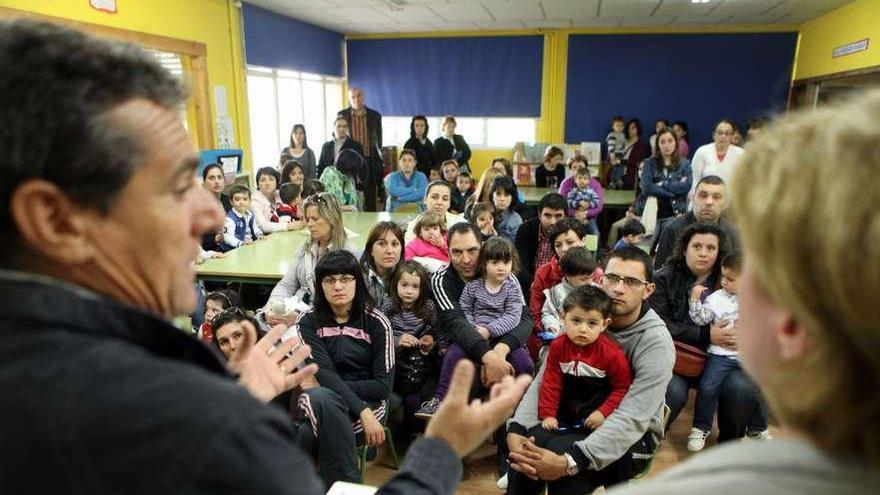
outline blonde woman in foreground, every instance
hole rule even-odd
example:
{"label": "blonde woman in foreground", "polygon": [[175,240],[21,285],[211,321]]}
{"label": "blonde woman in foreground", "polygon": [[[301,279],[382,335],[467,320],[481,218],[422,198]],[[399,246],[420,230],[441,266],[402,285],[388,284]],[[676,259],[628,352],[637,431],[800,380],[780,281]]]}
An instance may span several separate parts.
{"label": "blonde woman in foreground", "polygon": [[693,494],[875,494],[880,480],[880,331],[876,311],[880,298],[880,152],[880,92],[871,92],[843,104],[781,118],[749,144],[732,184],[734,209],[743,241],[745,260],[740,289],[739,349],[743,366],[762,388],[784,435],[770,443],[739,442],[717,447],[665,472],[645,484],[610,492],[615,495],[660,493]]}

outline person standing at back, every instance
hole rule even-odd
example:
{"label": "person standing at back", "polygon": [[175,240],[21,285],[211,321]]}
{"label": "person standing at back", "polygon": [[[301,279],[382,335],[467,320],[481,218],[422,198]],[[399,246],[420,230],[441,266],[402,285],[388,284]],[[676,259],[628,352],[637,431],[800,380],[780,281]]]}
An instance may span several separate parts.
{"label": "person standing at back", "polygon": [[691,164],[693,179],[693,186],[688,196],[691,203],[696,190],[696,185],[704,176],[719,176],[725,183],[729,183],[734,171],[739,163],[743,153],[742,148],[733,144],[731,140],[734,133],[734,125],[730,120],[722,119],[715,126],[713,134],[713,142],[699,147],[695,153]]}
{"label": "person standing at back", "polygon": [[382,151],[383,142],[382,135],[382,115],[375,110],[369,108],[365,105],[363,89],[353,86],[348,92],[350,106],[337,114],[348,122],[352,139],[362,145],[365,169],[360,177],[364,194],[365,211],[376,211],[378,190],[382,188],[381,177],[381,171],[384,166]]}

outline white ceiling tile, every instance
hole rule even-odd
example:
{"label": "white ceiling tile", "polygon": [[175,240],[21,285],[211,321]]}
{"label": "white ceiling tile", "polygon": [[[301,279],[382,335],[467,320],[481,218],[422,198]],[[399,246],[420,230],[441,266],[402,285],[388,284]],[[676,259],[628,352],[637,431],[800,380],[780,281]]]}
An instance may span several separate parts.
{"label": "white ceiling tile", "polygon": [[326,9],[325,13],[338,18],[342,21],[359,24],[386,23],[392,21],[389,17],[383,14],[378,8],[364,7],[336,7],[338,8]]}
{"label": "white ceiling tile", "polygon": [[525,28],[523,21],[476,21],[475,23],[479,28],[487,30],[500,30],[523,29]]}
{"label": "white ceiling tile", "polygon": [[443,19],[448,21],[465,22],[474,22],[488,20],[493,20],[489,14],[480,3],[464,2],[456,2],[451,4],[431,5],[431,9]]}
{"label": "white ceiling tile", "polygon": [[794,24],[799,24],[816,18],[822,15],[822,12],[815,11],[811,12],[786,13],[772,19],[774,23]]}
{"label": "white ceiling tile", "polygon": [[656,16],[646,17],[624,16],[622,26],[630,27],[651,26],[660,26],[667,25],[675,19],[675,16]]}
{"label": "white ceiling tile", "polygon": [[596,17],[599,0],[542,0],[541,3],[548,19],[579,19],[592,18]]}
{"label": "white ceiling tile", "polygon": [[764,13],[780,7],[787,1],[785,0],[737,0],[735,1],[725,1],[712,10],[712,15],[733,16],[740,16],[738,17],[751,16],[756,17]]}
{"label": "white ceiling tile", "polygon": [[605,17],[586,19],[575,19],[573,23],[574,28],[617,27],[623,22],[623,16],[618,16],[616,17]]}
{"label": "white ceiling tile", "polygon": [[426,6],[418,5],[407,5],[400,10],[378,9],[385,15],[399,22],[431,22],[437,20],[437,14]]}
{"label": "white ceiling tile", "polygon": [[395,33],[400,31],[400,25],[393,23],[368,23],[364,24],[352,23],[346,27],[346,33]]}
{"label": "white ceiling tile", "polygon": [[524,23],[528,29],[563,29],[571,27],[571,20],[525,20]]}
{"label": "white ceiling tile", "polygon": [[433,25],[423,22],[407,22],[405,23],[401,23],[395,24],[397,31],[402,32],[426,32],[439,31]]}
{"label": "white ceiling tile", "polygon": [[471,22],[443,22],[441,19],[427,24],[435,31],[465,31],[478,30],[479,28],[477,25]]}
{"label": "white ceiling tile", "polygon": [[545,19],[540,3],[536,1],[524,0],[518,0],[514,1],[503,1],[484,2],[483,4],[490,12],[495,19],[501,21],[516,21]]}
{"label": "white ceiling tile", "polygon": [[654,15],[678,16],[687,16],[694,17],[708,14],[713,9],[717,7],[718,1],[699,4],[695,4],[690,0],[664,0],[657,9]]}
{"label": "white ceiling tile", "polygon": [[599,17],[620,16],[636,16],[647,17],[651,16],[656,7],[659,5],[661,0],[602,0]]}
{"label": "white ceiling tile", "polygon": [[678,16],[670,26],[710,26],[715,25],[727,18],[729,16]]}

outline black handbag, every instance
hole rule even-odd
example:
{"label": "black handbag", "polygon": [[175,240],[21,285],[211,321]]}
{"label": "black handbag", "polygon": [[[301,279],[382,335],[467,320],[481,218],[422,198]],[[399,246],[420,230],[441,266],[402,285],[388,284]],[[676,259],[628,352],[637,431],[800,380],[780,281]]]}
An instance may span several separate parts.
{"label": "black handbag", "polygon": [[429,363],[427,357],[422,354],[419,348],[404,348],[399,351],[395,363],[395,380],[394,389],[398,392],[405,395],[419,392],[427,380],[429,369]]}

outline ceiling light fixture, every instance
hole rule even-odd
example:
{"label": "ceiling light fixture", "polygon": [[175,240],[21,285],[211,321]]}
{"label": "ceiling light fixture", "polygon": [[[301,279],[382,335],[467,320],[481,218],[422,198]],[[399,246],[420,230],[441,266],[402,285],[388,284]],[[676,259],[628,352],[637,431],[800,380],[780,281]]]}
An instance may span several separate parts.
{"label": "ceiling light fixture", "polygon": [[691,3],[698,4],[708,3],[711,0],[691,0]]}

